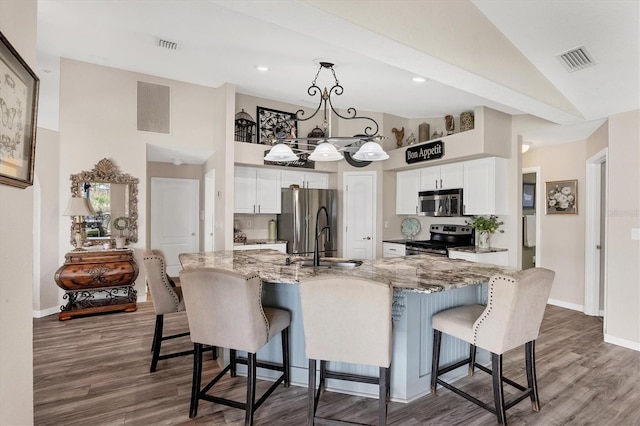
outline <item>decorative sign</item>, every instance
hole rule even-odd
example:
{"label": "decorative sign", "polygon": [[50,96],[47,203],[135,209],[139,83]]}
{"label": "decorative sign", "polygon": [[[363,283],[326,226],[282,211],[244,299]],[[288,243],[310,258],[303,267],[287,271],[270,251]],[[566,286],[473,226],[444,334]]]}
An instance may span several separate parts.
{"label": "decorative sign", "polygon": [[[264,160],[264,165],[273,165],[287,167],[306,168],[311,169],[315,169],[315,162],[307,158],[309,154],[305,153],[301,153],[297,155],[301,158],[297,161],[285,162],[279,162]],[[264,155],[266,156],[269,150],[265,150]]]}
{"label": "decorative sign", "polygon": [[426,161],[443,158],[444,152],[444,145],[442,141],[433,142],[417,146],[411,146],[407,148],[406,153],[406,163],[409,164]]}

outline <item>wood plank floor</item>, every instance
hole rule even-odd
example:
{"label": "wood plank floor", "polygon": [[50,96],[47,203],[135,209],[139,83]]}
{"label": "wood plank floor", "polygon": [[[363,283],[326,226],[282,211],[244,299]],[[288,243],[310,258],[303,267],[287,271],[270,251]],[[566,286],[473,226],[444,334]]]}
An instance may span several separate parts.
{"label": "wood plank floor", "polygon": [[[187,424],[232,425],[243,424],[243,411],[201,401],[198,416],[194,421],[188,418],[192,360],[190,356],[160,361],[156,373],[149,374],[150,350],[155,316],[150,302],[144,302],[135,313],[114,313],[59,322],[56,315],[34,320],[34,408],[36,425],[176,425]],[[506,416],[510,425],[640,425],[640,353],[602,342],[602,320],[558,307],[548,306],[536,348],[539,386],[542,409],[537,413],[532,411],[527,399],[509,410]],[[409,404],[390,403],[388,425],[490,425],[496,423],[494,416],[441,387],[436,395],[429,395]],[[278,388],[256,413],[254,425],[306,425],[306,387]],[[321,403],[320,412],[371,424],[376,421],[377,400],[330,393],[326,393]],[[505,354],[504,374],[526,384],[523,349]],[[484,394],[483,400],[491,401],[491,378],[480,371],[472,378],[462,379],[468,392]],[[244,378],[223,379],[220,390],[237,399],[244,398]],[[166,334],[187,329],[186,315],[177,314],[165,317]],[[167,349],[189,349],[192,345],[188,339],[167,343]],[[217,363],[207,358],[205,365],[206,378],[218,371]],[[258,388],[258,394],[269,384],[262,382]]]}

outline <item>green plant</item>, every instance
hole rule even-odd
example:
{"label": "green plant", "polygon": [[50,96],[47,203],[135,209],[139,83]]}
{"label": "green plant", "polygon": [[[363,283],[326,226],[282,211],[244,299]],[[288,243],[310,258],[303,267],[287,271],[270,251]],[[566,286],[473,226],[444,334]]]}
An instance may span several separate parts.
{"label": "green plant", "polygon": [[128,227],[129,221],[127,217],[121,216],[114,219],[113,226],[115,229],[119,231],[120,237],[124,236],[123,235],[123,231],[127,229]]}
{"label": "green plant", "polygon": [[498,229],[498,228],[505,223],[502,221],[498,221],[498,216],[492,215],[488,217],[484,216],[472,216],[471,219],[467,219],[465,223],[479,231],[487,231],[493,233],[497,231],[504,234],[504,230]]}

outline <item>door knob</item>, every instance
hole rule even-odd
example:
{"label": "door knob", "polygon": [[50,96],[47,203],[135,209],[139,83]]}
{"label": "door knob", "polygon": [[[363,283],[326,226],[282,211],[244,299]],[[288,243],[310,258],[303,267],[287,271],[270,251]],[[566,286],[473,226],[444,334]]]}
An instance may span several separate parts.
{"label": "door knob", "polygon": [[367,236],[368,237],[364,237],[363,240],[371,240],[371,237]]}
{"label": "door knob", "polygon": [[193,233],[192,232],[191,236],[195,236],[197,234]]}

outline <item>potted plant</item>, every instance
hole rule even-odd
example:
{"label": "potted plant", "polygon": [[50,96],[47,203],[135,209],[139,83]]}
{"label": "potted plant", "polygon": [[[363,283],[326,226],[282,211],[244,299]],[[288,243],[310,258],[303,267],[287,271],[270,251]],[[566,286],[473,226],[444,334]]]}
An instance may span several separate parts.
{"label": "potted plant", "polygon": [[116,248],[120,249],[124,248],[126,242],[126,238],[124,235],[124,231],[128,229],[128,218],[124,216],[120,216],[115,219],[113,223],[114,228],[119,231],[119,236],[115,238],[116,244]]}
{"label": "potted plant", "polygon": [[489,236],[496,231],[502,233],[505,231],[498,228],[505,223],[502,221],[498,221],[498,217],[494,215],[490,215],[489,217],[483,216],[473,216],[469,219],[465,220],[467,224],[476,230],[476,245],[481,249],[486,249],[490,248]]}

